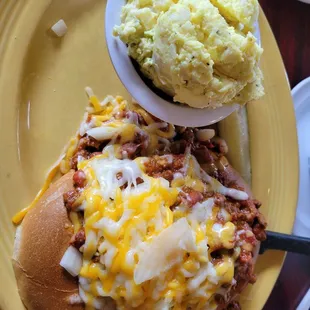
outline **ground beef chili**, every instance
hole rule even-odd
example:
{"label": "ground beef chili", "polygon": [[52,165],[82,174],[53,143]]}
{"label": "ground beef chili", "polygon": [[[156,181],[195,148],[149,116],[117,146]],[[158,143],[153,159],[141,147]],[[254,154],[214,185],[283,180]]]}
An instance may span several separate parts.
{"label": "ground beef chili", "polygon": [[236,301],[229,302],[228,306],[223,296],[218,294],[216,295],[215,296],[215,300],[219,306],[220,309],[233,310],[241,310],[241,308],[238,302]]}
{"label": "ground beef chili", "polygon": [[265,229],[267,225],[266,221],[263,215],[259,212],[258,208],[258,204],[255,204],[256,200],[249,199],[245,201],[240,201],[236,202],[229,198],[224,200],[224,204],[225,208],[230,214],[232,218],[232,222],[238,226],[242,226],[245,223],[249,224],[252,229],[255,236],[257,240],[262,241],[266,239]]}
{"label": "ground beef chili", "polygon": [[[171,142],[169,148],[164,147],[164,152],[169,155],[162,157],[155,155],[145,162],[145,173],[154,178],[162,177],[171,182],[177,173],[184,176],[185,152],[191,152],[209,175],[215,178],[225,186],[243,190],[236,185],[225,169],[229,165],[225,155],[228,149],[225,140],[215,137],[207,141],[197,141],[196,136],[197,129],[176,127],[177,134]],[[191,208],[198,202],[210,197],[214,198],[215,204],[224,208],[231,215],[231,220],[239,231],[248,230],[254,233],[246,241],[255,247],[259,241],[265,240],[266,236],[265,229],[267,224],[262,214],[258,210],[261,205],[257,200],[251,199],[243,201],[237,201],[218,193],[208,192],[203,194],[188,187],[183,187],[175,203],[175,207],[182,203]],[[245,287],[249,283],[255,283],[253,251],[241,248],[240,253],[236,262],[234,282],[227,296],[218,295],[214,296],[218,304],[218,309],[240,310],[239,304],[234,299]],[[71,160],[71,168],[77,171],[77,162],[79,157],[86,159],[101,154],[102,150],[109,141],[99,141],[86,135],[81,137],[74,155]],[[121,157],[133,159],[139,156],[145,156],[150,138],[145,134],[140,132],[135,135],[134,139],[123,144],[120,149]],[[73,181],[75,188],[64,194],[64,201],[66,208],[70,211],[77,207],[75,203],[85,185],[86,179],[84,172],[79,170],[74,173]],[[116,119],[130,118],[138,125],[147,125],[143,117],[137,112],[128,111],[115,114]],[[85,242],[85,230],[81,230],[72,237],[70,244],[79,249]],[[221,249],[217,249],[212,255],[214,262],[221,261]],[[225,223],[225,219],[219,214],[217,219],[219,223]]]}
{"label": "ground beef chili", "polygon": [[74,173],[73,177],[73,181],[74,189],[67,192],[63,194],[64,204],[65,206],[69,212],[72,211],[78,207],[77,203],[76,202],[81,192],[85,186],[86,184],[86,176],[83,170],[78,170]]}
{"label": "ground beef chili", "polygon": [[75,170],[77,169],[78,159],[80,157],[85,158],[83,159],[87,159],[91,157],[90,156],[91,153],[85,150],[80,150],[76,152],[71,159],[70,164],[71,168]]}
{"label": "ground beef chili", "polygon": [[184,166],[185,160],[185,156],[183,155],[167,155],[167,157],[160,157],[156,155],[152,157],[145,164],[145,173],[153,177],[162,177],[164,178],[170,182],[172,181],[175,173],[179,172],[180,173],[184,173],[181,171]]}
{"label": "ground beef chili", "polygon": [[234,301],[233,301],[227,306],[227,310],[241,310],[241,308],[238,302]]}
{"label": "ground beef chili", "polygon": [[179,194],[179,196],[181,199],[180,203],[182,203],[188,207],[193,207],[196,203],[201,202],[204,198],[203,194],[200,192],[193,189],[189,187],[184,186]]}
{"label": "ground beef chili", "polygon": [[122,145],[120,152],[122,157],[125,158],[133,159],[137,157],[141,153],[142,145],[143,144],[138,144],[131,142],[129,142]]}
{"label": "ground beef chili", "polygon": [[147,125],[147,124],[142,116],[138,113],[134,111],[127,111],[126,113],[125,111],[125,116],[127,119],[131,119],[129,118],[136,120],[136,123],[139,125],[145,125],[143,126]]}
{"label": "ground beef chili", "polygon": [[87,159],[91,158],[93,153],[101,152],[104,147],[109,142],[107,141],[99,141],[87,135],[84,136],[80,138],[80,139],[75,153],[71,160],[71,168],[75,170],[77,169],[78,158],[81,157],[85,159]]}
{"label": "ground beef chili", "polygon": [[89,151],[90,152],[93,150],[98,150],[101,148],[102,144],[103,143],[90,136],[86,135],[86,136],[81,138],[79,141],[78,146],[78,150],[81,149],[85,149]]}
{"label": "ground beef chili", "polygon": [[82,229],[77,232],[77,233],[73,235],[70,241],[70,245],[74,246],[77,250],[78,249],[83,245],[84,245],[86,238],[84,229]]}
{"label": "ground beef chili", "polygon": [[69,212],[73,210],[77,207],[75,204],[75,203],[77,199],[80,195],[79,191],[76,189],[74,189],[69,191],[65,193],[64,193],[63,197],[65,206]]}

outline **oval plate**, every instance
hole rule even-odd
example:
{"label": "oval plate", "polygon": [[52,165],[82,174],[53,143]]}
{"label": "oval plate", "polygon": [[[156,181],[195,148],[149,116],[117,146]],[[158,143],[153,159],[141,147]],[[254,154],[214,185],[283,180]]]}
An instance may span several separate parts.
{"label": "oval plate", "polygon": [[[84,86],[91,86],[101,99],[108,94],[129,96],[114,72],[105,45],[103,19],[106,0],[40,0],[32,0],[22,1],[8,0],[0,2],[0,139],[1,143],[0,162],[0,275],[0,309],[5,310],[17,310],[24,309],[19,299],[11,262],[15,229],[11,222],[13,214],[29,203],[39,189],[48,168],[58,157],[62,149],[79,124],[87,101],[84,92]],[[264,202],[262,210],[268,219],[270,230],[290,233],[293,225],[298,188],[298,152],[294,113],[290,92],[280,54],[271,31],[263,13],[260,14],[260,23],[262,46],[266,49],[261,63],[265,76],[266,96],[259,102],[248,104],[248,112],[252,169],[252,187],[257,198]],[[281,269],[284,253],[270,251],[260,257],[257,265],[258,281],[242,295],[241,300],[244,309],[261,309],[267,299]],[[62,38],[53,38],[47,30],[62,17],[68,25],[68,33]],[[233,162],[238,163],[238,155]]]}

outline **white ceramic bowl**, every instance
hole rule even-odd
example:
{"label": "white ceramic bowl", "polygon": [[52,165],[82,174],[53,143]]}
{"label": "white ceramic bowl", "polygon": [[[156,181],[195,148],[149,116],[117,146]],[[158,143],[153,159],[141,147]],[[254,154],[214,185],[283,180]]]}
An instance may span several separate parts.
{"label": "white ceramic bowl", "polygon": [[[210,108],[198,109],[192,108],[188,106],[179,104],[174,104],[162,98],[146,85],[139,75],[134,67],[128,54],[126,45],[120,39],[113,36],[113,26],[121,24],[120,16],[122,7],[127,2],[124,0],[108,0],[106,8],[105,25],[105,31],[107,46],[112,63],[120,79],[128,91],[137,102],[150,113],[162,120],[177,125],[189,127],[197,127],[209,125],[217,122],[228,116],[239,107],[237,104],[214,109]],[[260,45],[260,33],[257,25],[256,36]]]}

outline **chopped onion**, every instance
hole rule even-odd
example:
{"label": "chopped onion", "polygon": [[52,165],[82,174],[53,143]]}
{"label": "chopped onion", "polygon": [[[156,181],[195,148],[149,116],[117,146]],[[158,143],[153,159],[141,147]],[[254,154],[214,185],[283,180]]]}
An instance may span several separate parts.
{"label": "chopped onion", "polygon": [[67,26],[63,19],[61,19],[51,27],[51,30],[59,37],[60,37],[64,36],[67,32]]}
{"label": "chopped onion", "polygon": [[207,141],[211,139],[215,136],[215,131],[212,129],[203,129],[199,130],[196,134],[196,136],[198,140],[203,142]]}
{"label": "chopped onion", "polygon": [[79,276],[79,283],[81,288],[86,291],[90,291],[90,280],[86,278]]}
{"label": "chopped onion", "polygon": [[69,304],[72,305],[82,304],[83,302],[83,301],[79,295],[80,294],[72,294],[74,295],[70,295],[68,299]]}
{"label": "chopped onion", "polygon": [[78,276],[79,273],[82,266],[82,255],[77,249],[70,245],[64,254],[60,262],[60,265],[65,269],[73,276]]}
{"label": "chopped onion", "polygon": [[80,285],[79,288],[79,294],[84,303],[87,304],[89,300],[86,293]]}
{"label": "chopped onion", "polygon": [[81,298],[84,302],[86,304],[90,303],[93,308],[98,309],[104,309],[106,305],[106,301],[104,298],[92,297],[90,296],[92,295],[87,292],[86,293],[80,285],[79,288],[79,294]]}

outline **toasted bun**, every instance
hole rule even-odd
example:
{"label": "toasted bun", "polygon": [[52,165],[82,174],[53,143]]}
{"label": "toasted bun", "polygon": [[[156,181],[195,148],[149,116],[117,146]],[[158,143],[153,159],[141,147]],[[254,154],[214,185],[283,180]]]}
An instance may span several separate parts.
{"label": "toasted bun", "polygon": [[50,187],[34,208],[30,210],[17,230],[15,241],[13,259],[13,265],[20,295],[23,302],[27,309],[32,310],[74,310],[85,309],[78,294],[78,289],[77,280],[68,274],[59,264],[64,253],[68,247],[69,241],[72,235],[71,223],[68,217],[63,201],[63,193],[68,191],[73,188],[72,177],[74,172],[70,172],[51,185]]}
{"label": "toasted bun", "polygon": [[236,111],[226,118],[222,120],[218,123],[219,136],[224,139],[228,146],[229,151],[227,157],[233,167],[238,171],[241,176],[247,183],[247,184],[251,185],[251,175],[250,152],[249,133],[248,124],[247,111],[246,107],[242,107]]}

